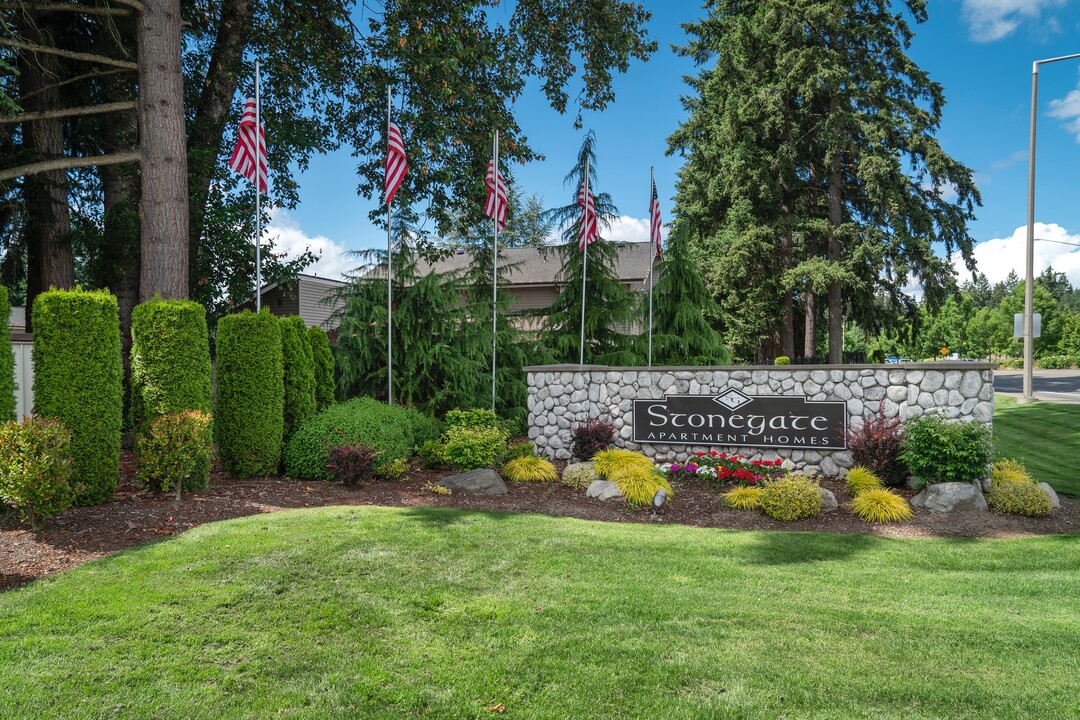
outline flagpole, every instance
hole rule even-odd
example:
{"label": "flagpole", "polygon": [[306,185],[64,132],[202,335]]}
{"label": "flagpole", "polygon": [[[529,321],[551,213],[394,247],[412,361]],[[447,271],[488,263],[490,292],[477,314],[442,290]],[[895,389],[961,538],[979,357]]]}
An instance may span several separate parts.
{"label": "flagpole", "polygon": [[589,186],[589,157],[586,153],[585,164],[585,172],[584,181],[585,185],[583,214],[584,234],[583,274],[582,279],[581,318],[579,354],[579,364],[584,365],[585,321],[585,302],[587,267],[587,254],[589,243],[588,220],[588,209],[590,191]]}
{"label": "flagpole", "polygon": [[494,162],[494,180],[495,186],[493,226],[494,230],[493,265],[493,286],[492,329],[493,333],[492,344],[492,369],[491,373],[492,393],[492,411],[495,412],[496,406],[496,362],[497,340],[497,279],[498,253],[499,181],[499,170],[498,147],[499,133],[497,129],[494,134],[493,154]]}
{"label": "flagpole", "polygon": [[[388,288],[387,311],[388,309],[387,340],[388,384],[388,404],[393,405],[392,356],[392,230],[392,201],[387,201],[387,262]],[[389,148],[391,109],[391,87],[387,88],[387,142]]]}
{"label": "flagpole", "polygon": [[256,283],[255,287],[256,303],[256,311],[261,312],[261,214],[260,207],[261,185],[261,146],[262,140],[260,112],[261,108],[260,97],[260,73],[259,60],[256,58],[255,69],[255,129],[254,133],[255,167],[255,187],[256,191],[255,206],[255,217],[256,231],[255,235],[256,257]]}
{"label": "flagpole", "polygon": [[[648,367],[652,367],[653,331],[653,276],[655,259],[656,255],[655,248],[650,248],[649,295],[649,318],[648,341]],[[650,224],[650,245],[655,245],[651,232],[653,217],[652,205],[653,201],[653,193],[655,189],[654,167],[650,167],[650,176],[649,210]]]}

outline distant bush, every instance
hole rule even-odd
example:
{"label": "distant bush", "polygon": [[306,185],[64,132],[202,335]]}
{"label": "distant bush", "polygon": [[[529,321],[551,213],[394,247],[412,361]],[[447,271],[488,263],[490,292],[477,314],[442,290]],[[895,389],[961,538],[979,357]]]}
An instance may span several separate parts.
{"label": "distant bush", "polygon": [[408,461],[402,458],[397,458],[389,462],[384,463],[377,468],[375,472],[379,476],[388,480],[398,480],[407,479],[407,475],[409,468]]}
{"label": "distant bush", "polygon": [[131,421],[137,435],[145,432],[150,421],[161,415],[189,410],[197,410],[209,414],[212,408],[211,385],[211,361],[205,309],[200,303],[184,300],[162,300],[159,296],[134,308],[131,323]]}
{"label": "distant bush", "polygon": [[561,480],[562,484],[575,489],[585,489],[599,477],[592,462],[569,464],[564,471]]}
{"label": "distant bush", "polygon": [[503,468],[502,476],[513,482],[548,482],[557,480],[559,476],[553,464],[548,460],[534,456],[523,456],[510,460]]}
{"label": "distant bush", "polygon": [[850,469],[847,474],[846,481],[846,485],[849,492],[853,497],[857,496],[866,491],[880,489],[883,485],[881,480],[877,475],[867,468],[862,466],[857,466]]}
{"label": "distant bush", "polygon": [[14,359],[11,338],[11,330],[7,320],[10,316],[11,310],[7,288],[0,284],[0,319],[4,320],[0,329],[0,421],[16,420],[17,403],[14,395],[16,387],[14,376]]}
{"label": "distant bush", "polygon": [[179,499],[182,491],[194,491],[205,490],[209,485],[212,464],[213,444],[211,415],[198,410],[191,410],[158,416],[149,422],[146,431],[137,438],[135,449],[136,469],[140,481],[148,487],[163,492],[175,489]]}
{"label": "distant bush", "polygon": [[572,433],[572,456],[580,460],[589,460],[598,452],[612,445],[614,440],[615,430],[614,426],[610,420],[602,418],[592,418],[573,428]]}
{"label": "distant bush", "polygon": [[897,494],[893,490],[882,488],[866,490],[856,495],[851,504],[852,512],[870,523],[883,523],[903,521],[911,518],[913,513],[907,500]]}
{"label": "distant bush", "polygon": [[376,473],[385,464],[398,459],[407,459],[425,442],[435,440],[439,435],[438,424],[432,419],[413,410],[398,406],[391,406],[370,398],[363,397],[332,405],[306,422],[294,435],[286,447],[284,455],[285,472],[292,477],[311,479],[330,479],[326,466],[330,448],[351,442],[364,442],[380,453],[372,463]]}
{"label": "distant bush", "polygon": [[804,476],[798,475],[789,476],[768,482],[764,487],[759,503],[762,510],[770,517],[784,522],[788,522],[813,516],[820,512],[822,502],[817,483]]}
{"label": "distant bush", "polygon": [[985,478],[992,454],[992,441],[989,429],[981,423],[950,421],[938,415],[929,415],[910,420],[905,426],[902,458],[907,464],[920,486],[944,482],[970,482]]}
{"label": "distant bush", "polygon": [[328,457],[325,469],[331,478],[348,486],[352,486],[372,480],[375,475],[374,460],[380,453],[366,443],[360,442],[347,442],[341,445],[330,447],[328,451]]}
{"label": "distant bush", "polygon": [[1075,357],[1067,355],[1056,355],[1054,356],[1046,356],[1039,358],[1036,362],[1037,367],[1041,369],[1068,369],[1076,366],[1077,360]]}
{"label": "distant bush", "polygon": [[[219,320],[216,332],[217,364],[214,428],[220,456],[225,469],[244,477],[275,474],[278,470],[282,446],[284,394],[282,346],[282,326],[280,320],[265,309],[257,314],[249,311],[228,315]],[[325,456],[317,466],[324,473]]]}
{"label": "distant bush", "polygon": [[86,505],[104,502],[112,496],[118,481],[123,407],[120,332],[117,299],[107,291],[54,290],[37,295],[32,312],[35,415],[58,419],[71,434],[72,484],[75,505]]}
{"label": "distant bush", "polygon": [[876,416],[865,420],[862,425],[849,431],[847,436],[848,448],[856,464],[869,470],[887,486],[899,486],[905,483],[910,471],[903,459],[903,425],[898,417],[886,418],[882,409]]}
{"label": "distant bush", "polygon": [[443,445],[441,441],[437,440],[428,440],[423,443],[416,453],[418,465],[423,468],[430,469],[438,469],[445,468],[447,465],[443,452]]}
{"label": "distant bush", "polygon": [[28,418],[21,424],[12,420],[0,425],[0,500],[14,507],[22,519],[29,522],[34,532],[38,532],[44,519],[61,512],[70,505],[72,498],[70,482],[72,476],[71,435],[58,420],[47,418]]}
{"label": "distant bush", "polygon": [[313,326],[307,329],[307,340],[311,348],[314,364],[315,396],[316,412],[320,412],[335,402],[335,370],[334,357],[330,347],[327,334],[321,327]]}
{"label": "distant bush", "polygon": [[722,496],[726,504],[731,508],[735,510],[754,510],[760,508],[761,500],[765,488],[758,486],[738,486],[733,489],[723,494]]}
{"label": "distant bush", "polygon": [[443,443],[442,456],[449,465],[456,470],[463,471],[494,466],[497,458],[505,447],[506,437],[499,428],[488,426],[473,427],[456,425],[448,427]]}
{"label": "distant bush", "polygon": [[1023,359],[1000,359],[996,361],[1001,369],[1023,369]]}
{"label": "distant bush", "polygon": [[1032,517],[1038,517],[1050,514],[1053,510],[1052,502],[1048,494],[1043,487],[1033,482],[1028,483],[1020,482],[994,482],[986,496],[987,504],[995,511]]}
{"label": "distant bush", "polygon": [[781,366],[791,365],[791,359],[787,356],[781,355],[774,358],[774,365]]}
{"label": "distant bush", "polygon": [[280,318],[281,325],[284,397],[283,402],[283,427],[282,440],[285,444],[305,421],[316,413],[315,380],[315,368],[312,345],[308,342],[306,324],[299,315]]}

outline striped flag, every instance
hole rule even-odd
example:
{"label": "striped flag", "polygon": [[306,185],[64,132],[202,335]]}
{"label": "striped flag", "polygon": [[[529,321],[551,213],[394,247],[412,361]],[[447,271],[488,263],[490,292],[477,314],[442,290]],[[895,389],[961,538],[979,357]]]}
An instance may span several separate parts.
{"label": "striped flag", "polygon": [[[237,143],[228,161],[228,166],[257,186],[260,193],[268,195],[266,138],[263,126],[258,128],[258,143],[256,147],[256,102],[254,90],[249,90],[246,99],[238,130]],[[256,166],[258,170],[258,182],[256,182]]]}
{"label": "striped flag", "polygon": [[385,204],[390,205],[397,190],[402,183],[408,171],[408,163],[404,148],[402,135],[399,127],[391,114],[388,125],[387,153],[384,182]]}
{"label": "striped flag", "polygon": [[651,181],[651,196],[649,213],[650,215],[650,236],[655,248],[656,258],[662,257],[661,232],[662,222],[658,197],[654,180]]}
{"label": "striped flag", "polygon": [[484,212],[488,216],[496,220],[499,231],[505,227],[508,207],[508,199],[507,190],[502,174],[496,170],[494,158],[488,163],[485,181],[487,195]]}
{"label": "striped flag", "polygon": [[587,178],[584,178],[579,194],[578,204],[583,211],[579,236],[579,249],[584,250],[586,245],[596,240],[598,236],[598,220],[593,196],[588,188]]}

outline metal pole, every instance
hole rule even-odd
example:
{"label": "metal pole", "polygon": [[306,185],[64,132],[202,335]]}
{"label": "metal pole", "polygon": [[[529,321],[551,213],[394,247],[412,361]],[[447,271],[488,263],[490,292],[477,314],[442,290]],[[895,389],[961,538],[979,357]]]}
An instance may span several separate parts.
{"label": "metal pole", "polygon": [[[387,336],[388,382],[388,404],[393,405],[392,358],[392,237],[392,203],[387,201],[387,254],[388,296],[387,305],[388,313]],[[391,90],[388,86],[387,96],[388,100],[387,125],[387,143],[389,143],[390,131],[391,101]]]}
{"label": "metal pole", "polygon": [[1035,188],[1036,136],[1037,106],[1039,69],[1040,65],[1069,59],[1080,58],[1080,53],[1032,62],[1032,92],[1030,130],[1028,187],[1028,210],[1025,267],[1025,302],[1023,326],[1023,356],[1024,370],[1023,393],[1018,402],[1025,403],[1037,400],[1033,394],[1033,316]]}
{"label": "metal pole", "polygon": [[256,231],[255,235],[256,263],[256,283],[255,287],[256,299],[256,311],[261,312],[261,212],[260,207],[261,185],[261,143],[262,139],[261,126],[260,72],[259,61],[256,59],[255,70],[255,187],[256,191],[255,208]]}
{"label": "metal pole", "polygon": [[496,361],[497,339],[497,282],[498,250],[499,180],[498,142],[499,134],[497,129],[494,134],[493,152],[494,172],[495,194],[493,225],[494,231],[493,256],[493,287],[492,330],[493,334],[492,343],[491,387],[492,391],[492,411],[495,412],[496,406]]}
{"label": "metal pole", "polygon": [[[649,295],[649,317],[648,340],[648,367],[652,367],[653,327],[653,276],[656,253],[655,247],[650,247]],[[650,176],[649,209],[650,226],[650,230],[652,225],[652,197],[654,186],[654,167],[650,167]],[[650,232],[650,246],[655,244]]]}
{"label": "metal pole", "polygon": [[585,233],[584,238],[581,314],[579,366],[584,364],[585,322],[585,302],[587,267],[587,254],[589,243],[589,238],[587,229],[589,196],[589,158],[586,154],[584,185],[583,210],[583,229]]}

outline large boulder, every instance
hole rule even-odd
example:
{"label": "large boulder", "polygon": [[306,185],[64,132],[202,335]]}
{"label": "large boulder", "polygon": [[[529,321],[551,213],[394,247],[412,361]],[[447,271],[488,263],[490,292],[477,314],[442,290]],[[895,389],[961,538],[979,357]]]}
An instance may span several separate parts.
{"label": "large boulder", "polygon": [[921,492],[912,498],[910,502],[911,506],[917,508],[924,508],[934,512],[946,513],[957,512],[988,512],[988,507],[982,492],[972,483],[948,482],[929,485]]}
{"label": "large boulder", "polygon": [[491,469],[482,468],[446,477],[440,480],[438,484],[457,492],[491,495],[502,495],[508,492],[505,483],[498,473]]}
{"label": "large boulder", "polygon": [[596,480],[590,484],[586,492],[587,497],[596,498],[602,500],[620,500],[625,499],[625,494],[618,485],[612,482],[603,480]]}
{"label": "large boulder", "polygon": [[1054,489],[1047,483],[1042,482],[1038,484],[1048,495],[1050,499],[1052,507],[1055,509],[1060,509],[1060,500]]}
{"label": "large boulder", "polygon": [[838,503],[833,493],[829,490],[819,486],[818,491],[822,501],[821,506],[821,511],[826,512],[835,511],[838,507]]}

